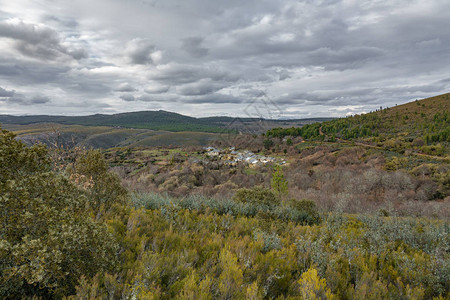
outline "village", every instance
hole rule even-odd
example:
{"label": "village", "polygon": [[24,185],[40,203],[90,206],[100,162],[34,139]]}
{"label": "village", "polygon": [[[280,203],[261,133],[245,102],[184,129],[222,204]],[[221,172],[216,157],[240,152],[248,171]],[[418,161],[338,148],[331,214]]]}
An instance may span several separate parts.
{"label": "village", "polygon": [[232,166],[237,166],[238,163],[242,163],[246,164],[250,167],[256,167],[270,163],[282,165],[286,164],[286,160],[269,156],[259,155],[247,150],[238,151],[233,147],[222,149],[209,146],[211,147],[205,147],[207,157],[216,158],[223,161],[224,164]]}

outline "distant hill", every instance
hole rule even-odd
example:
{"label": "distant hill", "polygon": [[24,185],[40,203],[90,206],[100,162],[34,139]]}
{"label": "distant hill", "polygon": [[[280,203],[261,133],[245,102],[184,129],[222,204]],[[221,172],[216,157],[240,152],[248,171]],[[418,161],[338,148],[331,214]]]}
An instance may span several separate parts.
{"label": "distant hill", "polygon": [[348,140],[357,139],[376,138],[376,140],[382,142],[389,139],[397,138],[401,142],[415,142],[418,144],[425,144],[446,143],[450,142],[450,93],[441,95],[408,103],[388,108],[382,108],[374,112],[320,123],[316,123],[299,128],[275,128],[268,131],[266,135],[270,137],[301,136],[307,139],[330,139],[328,140],[341,139]]}
{"label": "distant hill", "polygon": [[203,146],[210,145],[213,141],[224,138],[223,133],[229,134],[244,133],[258,134],[266,132],[269,128],[300,126],[330,119],[278,120],[267,120],[260,118],[243,118],[221,117],[196,118],[161,110],[159,111],[148,111],[124,113],[109,115],[98,114],[87,116],[50,116],[46,115],[20,116],[0,115],[0,122],[1,126],[16,133],[20,139],[29,144],[40,142],[51,144],[58,144],[70,146],[79,145],[97,148],[106,148],[128,146],[132,147],[139,146]]}
{"label": "distant hill", "polygon": [[53,146],[56,145],[68,147],[79,146],[83,146],[95,148],[129,147],[148,146],[206,146],[221,138],[223,139],[226,135],[220,133],[198,132],[186,131],[178,132],[159,130],[120,128],[108,126],[65,125],[53,123],[34,123],[36,124],[20,125],[6,124],[2,126],[5,129],[12,131],[17,134],[17,138],[29,145],[37,143],[42,143]]}
{"label": "distant hill", "polygon": [[290,120],[269,120],[261,118],[244,118],[222,117],[195,118],[176,113],[160,110],[158,111],[146,111],[122,113],[110,115],[100,114],[85,116],[58,116],[42,115],[22,116],[0,115],[0,123],[4,124],[19,125],[24,125],[44,123],[53,123],[67,125],[102,126],[108,126],[139,129],[143,129],[160,130],[178,132],[183,131],[220,133],[227,132],[235,133],[239,132],[252,133],[262,133],[271,128],[281,126],[281,127],[300,126],[326,120],[330,120],[330,118],[317,118]]}
{"label": "distant hill", "polygon": [[72,125],[103,126],[110,126],[130,128],[159,130],[176,131],[189,131],[212,132],[223,132],[223,129],[214,125],[209,125],[207,121],[175,113],[159,110],[161,111],[147,111],[123,113],[110,115],[98,114],[86,116],[50,116],[46,115],[24,116],[20,116],[0,115],[0,123],[9,124],[20,124],[22,125],[40,123],[52,123]]}

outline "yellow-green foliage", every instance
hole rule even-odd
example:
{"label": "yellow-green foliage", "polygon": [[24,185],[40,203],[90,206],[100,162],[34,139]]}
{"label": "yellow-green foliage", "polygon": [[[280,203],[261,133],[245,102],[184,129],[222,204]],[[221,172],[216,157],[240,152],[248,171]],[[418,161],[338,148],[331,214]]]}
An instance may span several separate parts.
{"label": "yellow-green foliage", "polygon": [[284,176],[281,166],[277,165],[275,168],[275,170],[272,175],[271,184],[272,190],[277,194],[279,199],[281,199],[281,196],[284,195],[288,194],[288,183]]}
{"label": "yellow-green foliage", "polygon": [[87,184],[87,191],[90,203],[95,212],[102,210],[108,211],[114,204],[124,204],[127,196],[127,191],[122,187],[118,178],[115,174],[108,172],[108,167],[100,151],[95,150],[91,150],[79,156],[75,162],[75,166],[71,171],[71,177],[84,178],[80,181]]}
{"label": "yellow-green foliage", "polygon": [[318,275],[317,269],[311,268],[302,274],[298,282],[300,286],[300,290],[302,299],[308,300],[325,299],[335,299],[329,288],[327,287],[325,279],[321,279]]}
{"label": "yellow-green foliage", "polygon": [[[189,209],[177,206],[168,197],[167,202],[153,209],[137,209],[130,212],[127,220],[123,221],[127,228],[125,232],[120,229],[123,242],[122,260],[124,268],[119,275],[122,293],[132,287],[139,287],[139,293],[150,292],[162,299],[244,299],[287,299],[385,299],[426,299],[448,294],[449,256],[447,252],[449,222],[423,219],[331,214],[319,225],[307,226],[275,219],[267,224],[261,223],[258,216],[250,217],[239,215],[220,214],[214,211]],[[100,285],[104,296],[108,292]]]}
{"label": "yellow-green foliage", "polygon": [[220,267],[222,271],[219,277],[219,289],[222,299],[238,298],[242,297],[241,288],[243,281],[243,273],[239,266],[237,262],[237,257],[230,251],[227,245],[220,251],[219,261]]}

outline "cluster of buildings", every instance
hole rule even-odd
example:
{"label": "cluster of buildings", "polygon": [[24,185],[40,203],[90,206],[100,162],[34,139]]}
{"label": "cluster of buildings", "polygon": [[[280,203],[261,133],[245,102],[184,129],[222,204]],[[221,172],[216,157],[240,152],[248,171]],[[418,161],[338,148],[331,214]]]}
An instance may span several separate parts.
{"label": "cluster of buildings", "polygon": [[239,163],[243,163],[247,164],[251,167],[255,167],[269,163],[273,163],[281,165],[285,164],[286,162],[285,160],[268,156],[258,155],[252,152],[247,150],[241,151],[236,151],[234,146],[226,149],[221,149],[213,147],[205,147],[206,155],[210,157],[216,157],[224,162],[224,164],[235,166]]}

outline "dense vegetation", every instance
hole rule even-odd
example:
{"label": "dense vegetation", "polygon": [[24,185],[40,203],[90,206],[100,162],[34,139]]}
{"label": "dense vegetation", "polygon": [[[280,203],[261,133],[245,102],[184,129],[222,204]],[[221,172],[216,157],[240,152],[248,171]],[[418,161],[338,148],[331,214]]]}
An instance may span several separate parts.
{"label": "dense vegetation", "polygon": [[280,167],[272,174],[271,189],[260,187],[238,190],[232,198],[196,196],[178,197],[152,193],[133,193],[129,201],[116,176],[109,173],[100,152],[77,149],[48,151],[44,146],[27,147],[4,129],[0,137],[0,191],[1,221],[0,240],[0,294],[2,298],[32,297],[57,298],[71,295],[75,298],[200,299],[387,299],[429,299],[435,297],[448,298],[450,289],[449,222],[444,220],[408,217],[388,216],[386,210],[372,214],[348,214],[319,210],[314,201],[289,198],[286,176]]}
{"label": "dense vegetation", "polygon": [[[385,145],[391,148],[415,148],[429,154],[444,154],[441,143],[450,144],[450,94],[446,94],[390,108],[384,108],[372,113],[343,118],[321,123],[316,123],[297,128],[275,128],[268,131],[265,136],[280,138],[288,136],[300,136],[306,139],[325,140],[333,142],[338,139],[347,140],[360,140],[378,145]],[[439,150],[431,149],[429,145],[438,145]]]}
{"label": "dense vegetation", "polygon": [[[134,295],[138,298],[223,299],[255,299],[272,298],[311,299],[315,296],[324,299],[389,299],[423,299],[448,294],[449,269],[447,248],[449,224],[443,221],[363,215],[355,216],[334,214],[326,215],[319,225],[304,226],[300,223],[259,215],[252,217],[233,212],[225,213],[215,209],[199,208],[198,203],[210,202],[212,206],[221,206],[210,199],[196,200],[179,200],[153,195],[135,195],[134,200],[137,209],[133,210],[121,221],[115,220],[114,225],[126,250],[122,255],[124,269],[120,275],[100,275],[91,282],[86,282],[78,288],[78,296],[117,295]],[[123,279],[111,286],[111,277]],[[141,209],[142,205],[149,209]]]}

